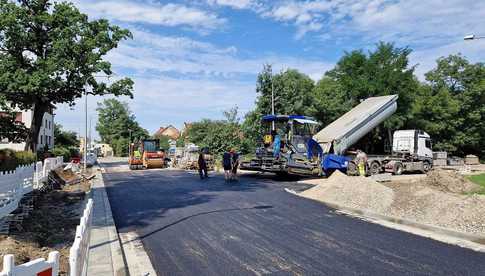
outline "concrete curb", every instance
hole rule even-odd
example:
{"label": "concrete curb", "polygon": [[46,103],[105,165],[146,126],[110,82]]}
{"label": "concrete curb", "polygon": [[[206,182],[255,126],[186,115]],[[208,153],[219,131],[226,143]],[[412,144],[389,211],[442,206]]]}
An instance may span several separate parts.
{"label": "concrete curb", "polygon": [[[116,237],[117,241],[116,246],[122,253],[124,257],[123,261],[124,261],[126,275],[133,275],[152,276],[156,276],[157,274],[146,251],[145,250],[142,242],[136,232],[118,233],[114,225],[114,221],[111,215],[110,217],[111,222],[112,220],[113,229],[113,233]],[[111,214],[111,210],[108,198],[106,194],[107,209],[109,212]],[[106,171],[100,163],[101,173]],[[111,236],[109,240],[113,240]],[[103,189],[104,187],[104,181],[103,183]],[[121,244],[121,247],[118,246]]]}
{"label": "concrete curb", "polygon": [[[92,189],[96,189],[91,192],[91,198],[93,198],[94,206],[97,204],[104,207],[103,217],[93,217],[93,222],[97,219],[103,222],[103,226],[101,228],[106,231],[107,237],[106,241],[104,241],[102,246],[109,244],[109,248],[111,259],[104,263],[102,263],[98,269],[103,272],[107,270],[111,271],[115,276],[127,276],[128,274],[127,268],[124,260],[122,248],[115,225],[106,189],[101,171],[102,169],[96,171],[96,177],[93,181]],[[93,274],[97,273],[96,269],[90,270],[88,265],[88,270]],[[102,267],[103,265],[107,266],[110,262],[112,267]],[[90,231],[95,231],[100,229],[94,229]],[[96,216],[96,211],[93,215]],[[91,247],[90,249],[90,255],[91,253]],[[98,266],[96,263],[94,266]],[[93,245],[96,246],[101,246],[99,245]],[[92,261],[90,257],[90,262]],[[93,246],[91,243],[90,246]]]}
{"label": "concrete curb", "polygon": [[[306,198],[324,204],[330,207],[344,212],[352,216],[360,216],[364,219],[369,219],[373,222],[385,221],[390,223],[402,225],[434,233],[443,236],[466,241],[475,244],[471,246],[467,246],[463,244],[459,244],[459,245],[479,251],[485,252],[485,236],[476,234],[465,233],[450,229],[421,223],[401,218],[394,217],[380,214],[365,210],[345,206],[334,202],[313,200],[315,199]],[[285,188],[285,191],[293,194],[299,196],[298,193],[290,189]],[[438,239],[428,235],[425,236],[427,237],[443,241],[442,239]],[[419,233],[413,232],[414,233],[420,235]]]}

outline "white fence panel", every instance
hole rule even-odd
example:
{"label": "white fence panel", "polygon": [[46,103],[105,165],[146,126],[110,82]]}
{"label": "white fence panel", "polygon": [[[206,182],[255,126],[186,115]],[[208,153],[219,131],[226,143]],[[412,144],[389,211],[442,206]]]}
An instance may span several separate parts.
{"label": "white fence panel", "polygon": [[73,244],[70,250],[69,263],[70,268],[69,275],[72,276],[83,276],[87,274],[87,269],[89,250],[90,232],[92,217],[93,204],[93,200],[89,199],[84,210],[83,215],[80,220],[80,225],[77,226],[76,231],[76,236]]}
{"label": "white fence panel", "polygon": [[19,202],[25,194],[31,192],[35,189],[41,187],[43,182],[47,181],[47,177],[50,171],[62,166],[63,162],[63,157],[58,157],[54,158],[47,158],[42,166],[42,162],[25,166],[18,166],[15,171],[4,172],[0,172],[0,219],[9,214],[17,208]]}
{"label": "white fence panel", "polygon": [[17,209],[19,201],[21,200],[24,195],[32,191],[33,187],[33,180],[34,168],[33,165],[23,166],[19,167],[14,171],[0,173],[0,219]]}
{"label": "white fence panel", "polygon": [[18,203],[22,195],[22,186],[19,182],[18,177],[19,176],[13,171],[0,173],[0,218],[1,218],[9,214],[13,211],[18,208]]}
{"label": "white fence panel", "polygon": [[59,252],[55,251],[49,253],[47,261],[43,258],[40,258],[21,265],[15,266],[14,255],[9,254],[4,256],[3,261],[3,270],[0,272],[0,276],[30,276],[34,275],[51,276],[57,276],[59,272]]}

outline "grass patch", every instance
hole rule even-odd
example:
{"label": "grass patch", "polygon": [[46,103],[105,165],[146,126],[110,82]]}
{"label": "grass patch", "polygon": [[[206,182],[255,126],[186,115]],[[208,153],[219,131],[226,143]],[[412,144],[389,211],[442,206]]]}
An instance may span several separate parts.
{"label": "grass patch", "polygon": [[485,196],[485,172],[484,174],[480,174],[476,175],[467,176],[467,179],[471,181],[476,184],[477,184],[482,187],[481,191],[477,192],[480,194],[484,194]]}

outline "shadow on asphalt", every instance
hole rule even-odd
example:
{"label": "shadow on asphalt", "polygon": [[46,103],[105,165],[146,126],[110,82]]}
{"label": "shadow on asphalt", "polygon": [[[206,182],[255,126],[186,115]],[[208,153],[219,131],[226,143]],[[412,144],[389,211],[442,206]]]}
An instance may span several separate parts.
{"label": "shadow on asphalt", "polygon": [[270,209],[274,207],[273,206],[267,205],[259,205],[261,206],[256,206],[244,208],[233,208],[217,210],[210,211],[197,213],[189,216],[187,216],[176,221],[166,225],[160,228],[144,234],[140,236],[135,239],[130,240],[123,243],[124,244],[137,240],[141,240],[154,234],[162,231],[168,228],[178,224],[189,219],[200,216],[216,213],[221,213],[237,211],[252,210]]}

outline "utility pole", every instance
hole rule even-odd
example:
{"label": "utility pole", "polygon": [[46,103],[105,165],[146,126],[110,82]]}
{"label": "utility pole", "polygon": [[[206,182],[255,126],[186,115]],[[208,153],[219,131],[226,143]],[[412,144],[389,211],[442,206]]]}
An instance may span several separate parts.
{"label": "utility pole", "polygon": [[[272,114],[274,117],[275,113],[274,98],[274,91],[273,78],[272,67],[271,69],[271,94],[272,110]],[[272,129],[274,132],[275,128],[275,120],[273,120],[272,123]]]}
{"label": "utility pole", "polygon": [[131,155],[131,151],[132,135],[132,130],[130,129],[128,129],[129,133],[129,145],[128,145],[129,147],[128,152],[130,157]]}
{"label": "utility pole", "polygon": [[85,90],[85,128],[84,153],[84,173],[88,172],[87,171],[87,146],[88,140],[87,142],[88,136],[88,122],[87,124],[88,118],[88,105],[87,94],[87,90]]}

